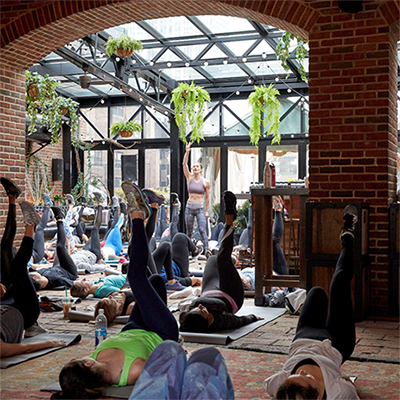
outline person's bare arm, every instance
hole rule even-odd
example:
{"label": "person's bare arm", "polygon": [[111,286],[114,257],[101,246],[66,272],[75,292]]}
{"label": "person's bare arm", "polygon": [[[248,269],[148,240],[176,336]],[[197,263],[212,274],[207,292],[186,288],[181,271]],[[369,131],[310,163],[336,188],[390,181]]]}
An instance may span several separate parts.
{"label": "person's bare arm", "polygon": [[208,180],[204,180],[205,194],[205,215],[207,219],[209,215],[210,191],[210,183]]}
{"label": "person's bare arm", "polygon": [[191,176],[191,174],[188,167],[188,163],[189,155],[191,148],[191,143],[188,143],[186,146],[186,151],[184,156],[182,166],[183,164],[183,169],[186,179],[189,179]]}
{"label": "person's bare arm", "polygon": [[192,283],[191,286],[201,286],[202,282],[202,279],[201,279],[197,277],[190,277]]}
{"label": "person's bare arm", "polygon": [[66,238],[67,248],[68,254],[71,255],[71,238],[67,236]]}
{"label": "person's bare arm", "polygon": [[3,358],[21,354],[30,353],[44,349],[48,348],[65,346],[66,342],[63,340],[51,340],[42,342],[38,342],[26,344],[16,343],[6,343],[0,339],[0,357]]}

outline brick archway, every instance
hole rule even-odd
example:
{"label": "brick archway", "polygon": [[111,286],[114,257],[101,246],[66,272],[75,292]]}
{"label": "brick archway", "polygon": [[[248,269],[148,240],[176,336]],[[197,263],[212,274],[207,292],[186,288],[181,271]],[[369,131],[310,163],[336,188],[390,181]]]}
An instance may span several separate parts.
{"label": "brick archway", "polygon": [[266,1],[256,1],[224,0],[217,1],[207,0],[200,1],[187,0],[183,1],[169,0],[108,0],[100,2],[88,1],[40,1],[28,2],[21,0],[8,2],[1,6],[0,11],[2,15],[1,43],[2,51],[2,62],[17,68],[26,69],[54,50],[74,40],[95,32],[114,26],[140,20],[175,16],[204,15],[224,15],[244,18],[267,24],[308,37],[308,32],[318,18],[319,12],[305,2],[296,0]]}

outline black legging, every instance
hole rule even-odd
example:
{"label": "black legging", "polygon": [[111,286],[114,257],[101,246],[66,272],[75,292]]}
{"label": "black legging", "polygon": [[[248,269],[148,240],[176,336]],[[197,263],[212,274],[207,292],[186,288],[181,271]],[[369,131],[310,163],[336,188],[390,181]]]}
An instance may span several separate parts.
{"label": "black legging", "polygon": [[160,243],[156,250],[152,253],[152,257],[158,274],[160,274],[163,266],[164,266],[165,272],[168,280],[174,279],[173,271],[172,266],[172,254],[171,243],[165,242]]}
{"label": "black legging", "polygon": [[11,273],[11,265],[14,258],[15,253],[13,249],[13,244],[16,232],[16,204],[9,204],[6,224],[1,243],[1,282],[7,289],[12,282]]}
{"label": "black legging", "polygon": [[349,359],[355,347],[355,327],[351,294],[351,282],[354,272],[353,245],[353,237],[349,234],[342,236],[342,248],[330,286],[330,298],[328,307],[328,298],[326,292],[320,287],[313,287],[308,294],[300,315],[294,340],[301,338],[306,338],[320,340],[330,339],[333,345],[342,355],[343,359],[342,363]]}
{"label": "black legging", "polygon": [[11,278],[12,282],[0,303],[3,305],[9,305],[19,310],[23,316],[24,322],[24,329],[27,329],[35,323],[40,313],[40,307],[37,295],[31,279],[29,276],[27,266],[31,256],[33,248],[33,239],[29,237],[25,236],[17,253],[11,264]]}
{"label": "black legging", "polygon": [[70,256],[66,247],[66,236],[63,221],[59,220],[57,222],[57,241],[56,252],[57,254],[52,267],[59,266],[72,275],[76,280],[78,277],[77,269],[74,262]]}
{"label": "black legging", "polygon": [[284,230],[283,213],[282,211],[275,211],[275,215],[273,227],[273,271],[279,275],[289,275],[289,270],[281,246],[281,239],[283,235]]}
{"label": "black legging", "polygon": [[34,236],[34,241],[32,254],[34,263],[38,263],[43,258],[44,254],[44,230],[46,226],[49,219],[49,207],[45,207],[42,216],[41,221],[39,225],[37,225],[36,230]]}
{"label": "black legging", "polygon": [[177,264],[181,271],[181,277],[189,277],[189,254],[195,251],[196,247],[186,234],[178,232],[174,237],[171,243],[172,253],[172,257],[173,261]]}
{"label": "black legging", "polygon": [[74,235],[75,235],[79,238],[82,243],[83,239],[83,234],[84,234],[86,229],[86,225],[84,221],[80,221],[76,227],[75,227],[74,231]]}
{"label": "black legging", "polygon": [[155,227],[157,222],[158,210],[157,208],[151,208],[152,212],[152,214],[148,219],[145,227],[146,235],[148,243],[149,243],[154,233]]}
{"label": "black legging", "polygon": [[97,258],[96,262],[102,259],[101,249],[99,235],[99,229],[101,225],[102,219],[102,209],[103,209],[101,205],[100,204],[97,208],[96,215],[92,231],[91,232],[91,236],[83,248],[83,250],[87,250],[90,251],[95,254]]}
{"label": "black legging", "polygon": [[212,290],[219,290],[229,295],[235,302],[239,310],[242,307],[244,299],[244,291],[241,279],[232,261],[231,257],[234,241],[234,230],[232,226],[226,225],[223,231],[223,236],[219,250],[218,256],[212,256],[207,260],[202,282],[202,293]]}
{"label": "black legging", "polygon": [[128,321],[122,331],[133,329],[142,329],[156,333],[164,340],[172,340],[177,341],[179,335],[177,323],[174,317],[166,305],[166,290],[164,280],[160,275],[154,275],[147,279],[147,272],[148,245],[143,220],[139,219],[132,219],[132,233],[133,237],[130,252],[130,259],[128,273],[128,278],[131,288],[136,300]]}

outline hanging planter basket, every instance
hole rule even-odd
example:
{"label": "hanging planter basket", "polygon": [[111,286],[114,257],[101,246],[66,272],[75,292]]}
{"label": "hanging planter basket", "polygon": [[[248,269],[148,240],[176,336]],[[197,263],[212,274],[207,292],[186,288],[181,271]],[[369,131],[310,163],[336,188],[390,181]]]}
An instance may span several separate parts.
{"label": "hanging planter basket", "polygon": [[28,86],[28,91],[31,97],[35,99],[39,97],[39,89],[37,88],[37,84],[32,84]]}
{"label": "hanging planter basket", "polygon": [[67,107],[62,106],[61,109],[61,115],[66,115],[68,112],[69,111]]}
{"label": "hanging planter basket", "polygon": [[119,135],[124,138],[127,138],[132,136],[133,135],[133,131],[124,130],[120,132]]}
{"label": "hanging planter basket", "polygon": [[265,101],[263,97],[261,97],[257,100],[261,103],[264,103]]}
{"label": "hanging planter basket", "polygon": [[133,53],[133,49],[126,49],[126,51],[123,47],[119,47],[117,50],[117,54],[121,57],[130,57]]}

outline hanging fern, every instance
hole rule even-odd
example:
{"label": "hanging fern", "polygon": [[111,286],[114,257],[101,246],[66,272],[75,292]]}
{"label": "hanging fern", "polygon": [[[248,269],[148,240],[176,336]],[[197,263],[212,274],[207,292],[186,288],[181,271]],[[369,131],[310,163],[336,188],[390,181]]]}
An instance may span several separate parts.
{"label": "hanging fern", "polygon": [[[251,143],[257,146],[261,135],[261,124],[264,128],[268,126],[267,135],[273,135],[272,144],[276,143],[280,143],[281,136],[279,132],[280,116],[280,104],[276,96],[279,95],[279,91],[275,89],[273,83],[267,87],[264,85],[258,87],[254,85],[255,91],[250,94],[248,99],[249,103],[252,107],[252,125],[249,132]],[[264,112],[264,118],[262,121],[262,112]]]}
{"label": "hanging fern", "polygon": [[175,119],[180,131],[180,139],[185,143],[187,143],[186,136],[186,119],[192,129],[190,141],[199,143],[200,139],[204,139],[204,138],[201,132],[204,124],[204,111],[205,101],[210,102],[210,96],[208,92],[201,87],[197,86],[196,87],[192,81],[192,84],[183,83],[179,83],[177,88],[172,91],[171,103],[174,102],[175,112]]}
{"label": "hanging fern", "polygon": [[293,34],[289,32],[285,32],[276,48],[277,57],[281,62],[282,67],[288,72],[286,78],[288,77],[291,70],[287,64],[287,60],[290,54],[290,42],[295,39],[297,40],[296,53],[296,57],[299,64],[298,70],[300,74],[301,78],[304,82],[308,82],[306,76],[306,72],[303,64],[308,51],[305,45],[309,42],[304,42],[302,38]]}

